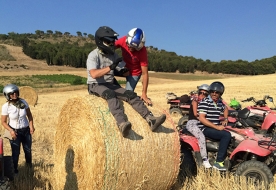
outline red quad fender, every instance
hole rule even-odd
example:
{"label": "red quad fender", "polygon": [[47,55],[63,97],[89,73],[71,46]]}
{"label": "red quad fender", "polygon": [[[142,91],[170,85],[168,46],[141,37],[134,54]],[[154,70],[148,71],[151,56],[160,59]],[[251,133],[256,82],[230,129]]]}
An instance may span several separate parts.
{"label": "red quad fender", "polygon": [[183,134],[181,134],[180,137],[181,141],[182,141],[190,145],[192,148],[194,152],[199,152],[200,150],[198,144],[198,139],[197,141],[196,137],[191,136]]}
{"label": "red quad fender", "polygon": [[272,125],[275,123],[276,123],[276,115],[275,115],[271,113],[266,116],[264,121],[261,127],[263,129],[268,130],[271,126]]}
{"label": "red quad fender", "polygon": [[249,139],[241,142],[234,150],[231,154],[230,157],[231,160],[232,158],[236,153],[241,152],[245,152],[243,151],[250,152],[259,156],[264,157],[270,154],[271,152],[271,151],[265,148],[263,148],[259,146],[257,141],[255,140],[249,140]]}

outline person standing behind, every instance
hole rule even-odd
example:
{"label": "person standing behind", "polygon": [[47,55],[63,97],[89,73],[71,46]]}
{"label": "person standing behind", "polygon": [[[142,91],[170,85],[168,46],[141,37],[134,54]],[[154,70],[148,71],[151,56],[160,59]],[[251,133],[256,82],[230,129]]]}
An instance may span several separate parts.
{"label": "person standing behind", "polygon": [[197,111],[198,104],[200,101],[208,96],[209,89],[209,85],[205,84],[202,84],[202,85],[198,87],[198,96],[193,99],[189,110],[189,119],[186,126],[186,129],[195,136],[198,140],[199,148],[200,148],[200,152],[203,162],[203,166],[206,168],[210,168],[212,167],[209,162],[208,159],[206,148],[206,140],[204,135],[202,131],[199,129],[198,124],[199,123]]}
{"label": "person standing behind", "polygon": [[155,131],[166,119],[165,113],[158,117],[153,116],[152,114],[139,98],[135,92],[122,88],[120,85],[114,84],[114,70],[122,59],[115,53],[114,48],[114,44],[117,39],[118,34],[114,30],[107,26],[102,26],[96,31],[95,35],[95,39],[97,48],[90,52],[87,59],[87,72],[88,76],[87,81],[89,94],[94,94],[98,95],[107,101],[110,111],[114,117],[116,121],[118,127],[123,137],[127,136],[131,128],[131,124],[125,116],[123,110],[120,105],[119,99],[129,103],[132,107],[135,110],[147,121],[150,126],[151,131]]}
{"label": "person standing behind", "polygon": [[[33,122],[33,117],[31,111],[27,102],[23,99],[19,98],[19,89],[16,85],[12,84],[8,84],[3,88],[3,93],[7,101],[2,107],[1,122],[5,129],[9,131],[11,136],[10,143],[12,152],[12,156],[14,167],[14,173],[18,173],[18,164],[21,144],[22,144],[25,155],[26,164],[28,167],[32,167],[32,135],[35,130]],[[9,123],[8,121],[9,118]]]}
{"label": "person standing behind", "polygon": [[127,36],[124,36],[116,41],[115,43],[115,47],[117,48],[121,48],[123,59],[126,64],[126,68],[129,70],[129,74],[126,78],[126,89],[129,90],[134,91],[137,84],[141,76],[142,76],[142,85],[143,85],[141,98],[142,98],[144,102],[148,105],[152,105],[152,104],[151,100],[147,97],[147,93],[149,81],[148,68],[148,64],[147,51],[145,45],[146,38],[145,34],[143,30],[139,28],[134,28],[129,31]]}
{"label": "person standing behind", "polygon": [[[227,149],[231,139],[231,133],[223,129],[228,123],[227,115],[228,117],[228,111],[227,106],[223,104],[221,97],[224,92],[224,86],[221,82],[217,81],[210,84],[209,91],[210,95],[202,100],[199,104],[198,107],[199,120],[200,122],[198,125],[201,130],[202,130],[204,135],[212,139],[220,141],[216,161],[213,166],[213,168],[222,171],[226,171],[226,168],[224,166],[224,161],[227,155]],[[225,114],[224,115],[225,121],[221,122],[219,118],[221,113]]]}

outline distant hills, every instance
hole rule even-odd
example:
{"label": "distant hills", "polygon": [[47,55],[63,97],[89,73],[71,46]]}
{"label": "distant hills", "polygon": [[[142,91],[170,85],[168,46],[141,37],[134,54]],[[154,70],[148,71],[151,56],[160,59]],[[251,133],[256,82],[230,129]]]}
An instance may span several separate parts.
{"label": "distant hills", "polygon": [[[17,33],[0,34],[0,43],[5,44],[22,47],[25,54],[33,59],[46,61],[49,66],[54,65],[60,66],[63,65],[79,68],[86,68],[86,60],[89,53],[96,47],[93,35],[79,32],[77,32],[77,36],[74,36],[67,32],[63,33],[56,31],[47,30],[46,32],[38,30],[34,34],[30,33],[19,34]],[[276,65],[276,56],[250,62],[243,60],[223,60],[219,62],[213,62],[207,59],[207,60],[198,59],[191,56],[182,56],[178,55],[174,52],[169,52],[163,49],[159,50],[157,47],[149,46],[147,48],[148,52],[149,70],[159,72],[169,72],[192,73],[198,71],[212,73],[223,73],[228,74],[249,75],[270,74],[275,73]],[[13,61],[13,59],[6,54],[4,48],[0,46],[0,60]],[[118,54],[121,54],[120,50],[116,50]]]}

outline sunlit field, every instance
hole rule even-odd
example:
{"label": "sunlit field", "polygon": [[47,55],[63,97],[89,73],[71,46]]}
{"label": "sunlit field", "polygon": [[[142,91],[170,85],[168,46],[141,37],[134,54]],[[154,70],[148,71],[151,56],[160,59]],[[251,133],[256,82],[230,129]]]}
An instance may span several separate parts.
{"label": "sunlit field", "polygon": [[[12,189],[55,189],[55,180],[59,180],[53,177],[54,157],[54,153],[53,149],[54,143],[55,128],[60,111],[66,100],[76,96],[84,96],[88,94],[86,86],[81,86],[77,87],[61,87],[61,88],[38,90],[38,101],[36,106],[30,107],[34,117],[34,123],[36,130],[33,136],[33,160],[34,164],[33,171],[28,171],[24,166],[24,155],[21,151],[19,173],[16,177],[12,185]],[[165,96],[167,92],[172,92],[179,95],[187,94],[198,86],[204,83],[209,84],[215,80],[221,81],[226,87],[223,97],[226,102],[229,102],[231,98],[235,98],[239,101],[253,96],[257,99],[262,99],[264,95],[269,95],[276,98],[276,74],[263,76],[217,77],[222,79],[200,80],[195,81],[185,80],[177,80],[157,78],[154,77],[150,78],[150,82],[148,90],[148,95],[153,102],[153,106],[160,110],[168,112],[169,105],[167,104]],[[236,184],[232,176],[222,177],[220,175],[208,172],[200,171],[198,176],[191,181],[187,181],[182,189],[212,189],[245,189],[249,187],[245,184]],[[7,140],[4,140],[4,155],[11,155],[9,143]],[[142,85],[139,83],[136,89],[137,94],[140,95],[142,90]],[[3,96],[0,96],[0,100],[2,104],[6,101]],[[85,70],[76,72],[81,73],[85,76]],[[252,103],[242,103],[243,107]],[[172,118],[176,123],[179,118]],[[275,105],[269,103],[270,108]],[[276,189],[274,183],[272,189]]]}

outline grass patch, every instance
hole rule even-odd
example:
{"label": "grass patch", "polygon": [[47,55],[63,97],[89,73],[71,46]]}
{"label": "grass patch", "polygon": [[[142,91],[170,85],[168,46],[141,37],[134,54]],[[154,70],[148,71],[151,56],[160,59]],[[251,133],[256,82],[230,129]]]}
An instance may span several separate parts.
{"label": "grass patch", "polygon": [[[30,86],[36,89],[49,88],[55,88],[71,86],[82,85],[86,85],[87,83],[87,78],[75,75],[65,74],[54,74],[52,75],[35,75],[15,76],[0,76],[0,90],[2,91],[4,86],[8,84],[14,84],[18,86]],[[123,81],[118,81],[120,85],[121,84],[125,84],[127,82]]]}

